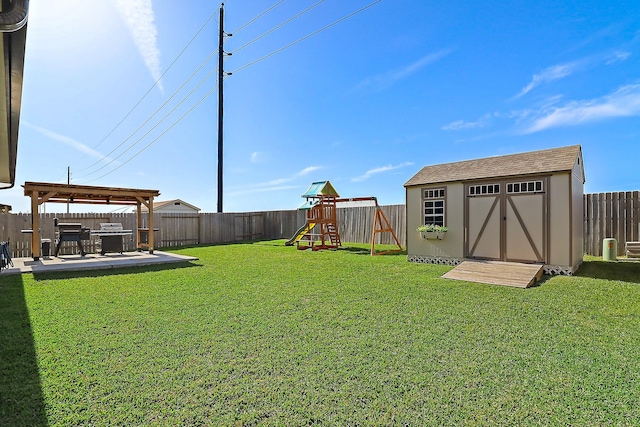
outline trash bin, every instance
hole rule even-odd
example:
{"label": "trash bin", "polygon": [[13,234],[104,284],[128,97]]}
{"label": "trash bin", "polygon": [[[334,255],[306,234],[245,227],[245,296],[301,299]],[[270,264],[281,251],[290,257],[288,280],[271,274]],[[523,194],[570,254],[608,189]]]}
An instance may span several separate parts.
{"label": "trash bin", "polygon": [[51,239],[41,239],[41,256],[45,257],[49,257],[50,253]]}
{"label": "trash bin", "polygon": [[617,261],[617,242],[615,238],[607,238],[603,240],[603,260],[608,261]]}

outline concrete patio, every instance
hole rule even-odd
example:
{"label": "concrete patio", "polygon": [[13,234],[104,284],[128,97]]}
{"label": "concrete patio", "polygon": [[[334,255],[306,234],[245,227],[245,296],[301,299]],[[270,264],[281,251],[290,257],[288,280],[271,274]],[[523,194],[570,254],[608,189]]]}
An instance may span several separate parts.
{"label": "concrete patio", "polygon": [[41,257],[37,262],[30,258],[12,258],[13,266],[1,271],[0,276],[27,273],[45,273],[71,271],[85,271],[166,264],[181,263],[198,260],[198,258],[155,250],[153,254],[146,252],[133,252],[99,254],[88,254],[84,256],[76,255],[68,255]]}

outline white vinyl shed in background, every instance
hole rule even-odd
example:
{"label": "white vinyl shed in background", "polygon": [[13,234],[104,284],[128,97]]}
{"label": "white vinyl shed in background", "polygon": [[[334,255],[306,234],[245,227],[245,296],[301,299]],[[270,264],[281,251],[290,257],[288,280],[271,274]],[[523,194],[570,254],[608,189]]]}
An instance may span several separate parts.
{"label": "white vinyl shed in background", "polygon": [[[407,226],[407,252],[409,261],[456,265],[466,259],[473,259],[542,264],[546,274],[573,274],[581,264],[583,257],[583,191],[585,179],[581,146],[566,147],[436,165],[426,166],[405,183]],[[448,227],[448,231],[440,235],[440,239],[425,239],[416,229],[422,224],[434,224]]]}

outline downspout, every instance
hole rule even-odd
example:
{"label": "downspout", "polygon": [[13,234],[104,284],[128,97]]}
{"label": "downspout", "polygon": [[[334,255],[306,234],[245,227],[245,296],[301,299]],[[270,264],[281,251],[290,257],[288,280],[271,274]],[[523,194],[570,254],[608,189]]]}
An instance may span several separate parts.
{"label": "downspout", "polygon": [[28,6],[29,0],[12,0],[7,11],[0,12],[0,32],[14,32],[19,30],[26,25],[28,18]]}
{"label": "downspout", "polygon": [[7,120],[8,166],[8,179],[0,185],[0,189],[13,188],[15,181],[15,172],[18,144],[18,133],[22,92],[22,85],[24,65],[24,58],[29,0],[0,0],[0,37],[2,44],[4,61],[1,65],[4,69],[5,81],[0,83],[6,85],[5,89],[7,106],[6,110],[8,114]]}

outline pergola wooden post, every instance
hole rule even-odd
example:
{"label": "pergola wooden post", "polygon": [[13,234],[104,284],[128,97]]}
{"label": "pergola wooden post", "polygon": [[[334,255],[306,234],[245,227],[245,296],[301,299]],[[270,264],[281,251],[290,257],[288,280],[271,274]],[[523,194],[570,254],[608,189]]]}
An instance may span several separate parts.
{"label": "pergola wooden post", "polygon": [[142,219],[142,213],[141,209],[143,202],[140,200],[137,201],[136,220],[136,228],[137,232],[136,234],[137,238],[136,240],[137,244],[137,248],[138,250],[142,250],[141,239],[143,224]]}
{"label": "pergola wooden post", "polygon": [[40,206],[38,195],[36,191],[33,191],[31,195],[31,209],[32,213],[31,230],[33,230],[31,237],[31,242],[32,256],[34,260],[38,260],[41,254],[41,249],[39,211],[39,204]]}
{"label": "pergola wooden post", "polygon": [[[154,225],[153,202],[153,196],[151,196],[146,200],[142,198],[138,198],[137,207],[137,244],[138,250],[142,250],[142,245],[143,247],[141,236],[146,230],[147,234],[147,244],[149,253],[153,255],[154,247]],[[149,218],[148,231],[143,227],[142,216],[142,204],[148,209]]]}
{"label": "pergola wooden post", "polygon": [[149,219],[149,230],[148,241],[149,245],[148,250],[150,254],[153,254],[154,248],[154,240],[155,235],[154,230],[154,222],[153,199],[152,195],[149,199],[148,211]]}
{"label": "pergola wooden post", "polygon": [[142,224],[141,204],[145,204],[149,211],[149,253],[153,253],[154,248],[153,223],[153,198],[160,195],[159,190],[150,190],[104,187],[73,185],[32,182],[24,182],[24,195],[31,198],[32,224],[31,232],[32,256],[34,260],[38,260],[41,254],[39,214],[39,206],[45,202],[58,203],[103,204],[126,205],[137,205],[138,246],[140,241],[140,231]]}

